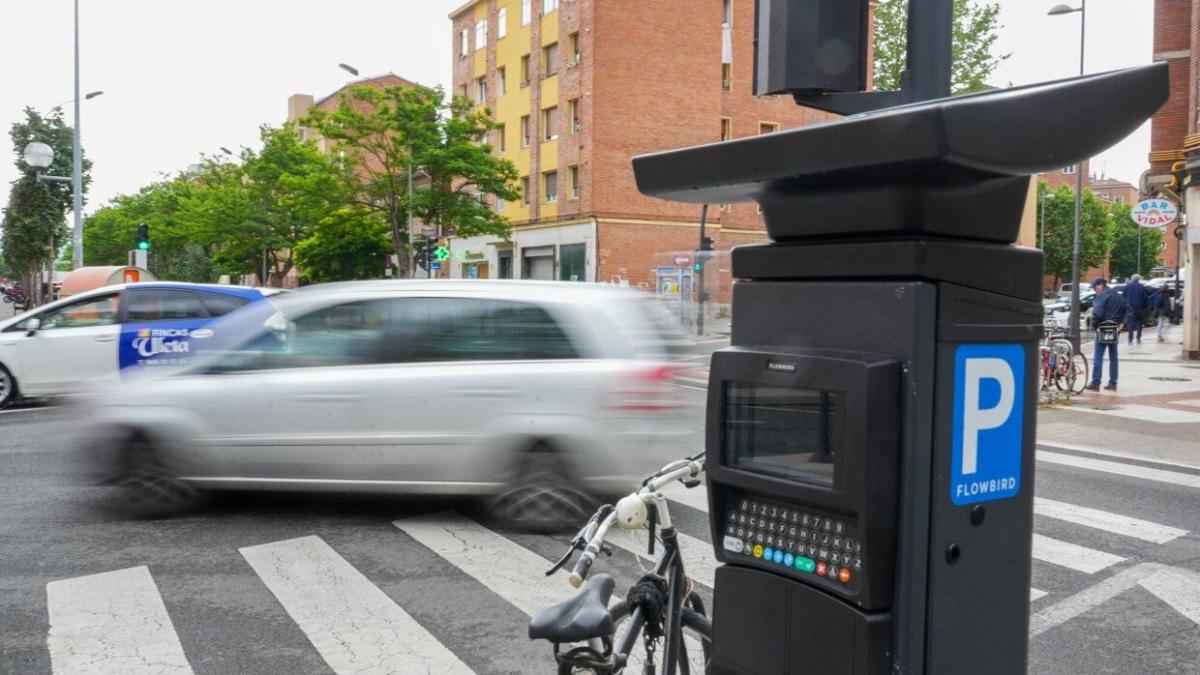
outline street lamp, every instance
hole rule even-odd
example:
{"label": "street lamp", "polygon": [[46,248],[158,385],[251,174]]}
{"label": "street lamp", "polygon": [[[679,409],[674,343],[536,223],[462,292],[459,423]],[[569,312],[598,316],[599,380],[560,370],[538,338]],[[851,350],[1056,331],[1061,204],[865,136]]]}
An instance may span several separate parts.
{"label": "street lamp", "polygon": [[341,69],[347,72],[353,76],[358,77],[360,72],[355,68],[347,64],[343,63],[339,63],[338,66]]}
{"label": "street lamp", "polygon": [[[1079,319],[1080,312],[1079,287],[1081,249],[1081,209],[1083,182],[1082,161],[1076,165],[1075,213],[1073,239],[1071,299],[1069,336],[1076,351],[1080,349]],[[1079,73],[1081,77],[1084,73],[1084,68],[1086,13],[1086,0],[1081,0],[1081,4],[1077,9],[1064,4],[1055,5],[1047,14],[1051,16],[1058,16],[1080,12],[1080,62]]]}

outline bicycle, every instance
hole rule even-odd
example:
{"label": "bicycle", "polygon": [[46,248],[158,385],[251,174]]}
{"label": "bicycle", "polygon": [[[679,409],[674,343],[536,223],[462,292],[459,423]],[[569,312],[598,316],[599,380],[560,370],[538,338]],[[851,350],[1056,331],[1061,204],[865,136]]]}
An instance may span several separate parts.
{"label": "bicycle", "polygon": [[[546,639],[552,643],[559,674],[614,675],[640,663],[644,674],[653,675],[656,671],[655,653],[662,640],[662,674],[691,674],[685,629],[698,640],[704,662],[698,673],[706,672],[711,650],[711,622],[690,578],[686,575],[668,503],[660,489],[677,480],[690,488],[699,485],[704,467],[703,452],[671,463],[648,477],[639,489],[612,504],[602,505],[572,539],[566,553],[545,574],[550,576],[567,566],[576,551],[582,551],[567,580],[576,588],[583,587],[579,595],[534,615],[529,624],[529,639]],[[648,552],[653,557],[656,540],[662,547],[652,570],[630,589],[625,600],[608,607],[615,585],[613,577],[602,573],[588,578],[591,567],[600,553],[613,554],[605,540],[612,527],[628,530],[649,529]],[[643,638],[644,656],[633,652],[639,636]],[[563,645],[580,644],[563,651]]]}
{"label": "bicycle", "polygon": [[1052,385],[1060,391],[1078,395],[1083,393],[1088,381],[1088,364],[1085,354],[1075,353],[1072,344],[1066,337],[1066,331],[1056,323],[1046,322],[1045,327],[1045,339],[1040,346],[1042,390],[1047,392]]}

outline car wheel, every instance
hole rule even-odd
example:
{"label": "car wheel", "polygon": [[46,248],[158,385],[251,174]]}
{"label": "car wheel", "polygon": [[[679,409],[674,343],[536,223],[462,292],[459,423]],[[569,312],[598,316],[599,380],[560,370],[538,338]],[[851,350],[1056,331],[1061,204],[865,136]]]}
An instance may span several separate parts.
{"label": "car wheel", "polygon": [[136,434],[126,442],[123,453],[123,468],[115,483],[120,498],[119,507],[134,517],[145,518],[158,518],[176,514],[193,507],[199,502],[200,495],[198,490],[187,482],[179,480],[177,475],[163,458],[162,454],[154,443],[141,434]]}
{"label": "car wheel", "polygon": [[595,503],[592,497],[575,485],[568,472],[560,455],[544,444],[539,444],[521,456],[515,476],[502,492],[491,500],[490,509],[493,515],[509,527],[532,532],[556,532],[568,527],[578,527],[590,517]]}
{"label": "car wheel", "polygon": [[17,384],[15,379],[9,371],[2,365],[0,365],[0,409],[4,408],[19,399],[19,394]]}

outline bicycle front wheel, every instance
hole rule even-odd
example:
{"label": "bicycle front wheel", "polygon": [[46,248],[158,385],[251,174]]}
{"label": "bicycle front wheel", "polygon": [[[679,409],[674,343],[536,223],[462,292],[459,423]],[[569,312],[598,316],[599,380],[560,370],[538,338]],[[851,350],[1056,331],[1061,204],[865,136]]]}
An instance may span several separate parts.
{"label": "bicycle front wheel", "polygon": [[[683,607],[681,622],[684,639],[680,647],[679,674],[684,675],[702,675],[706,674],[711,652],[711,620],[703,614],[689,607]],[[642,673],[646,659],[644,640],[639,636],[632,648],[624,672],[634,675]],[[629,617],[630,609],[627,602],[621,601],[611,608],[610,615],[616,628],[614,636],[622,635]],[[657,673],[668,675],[663,667],[663,657],[662,642],[660,641],[653,660]]]}
{"label": "bicycle front wheel", "polygon": [[1082,394],[1087,386],[1089,379],[1089,369],[1088,362],[1085,355],[1081,353],[1077,353],[1072,356],[1070,364],[1071,368],[1070,372],[1073,379],[1069,382],[1069,392],[1076,395]]}

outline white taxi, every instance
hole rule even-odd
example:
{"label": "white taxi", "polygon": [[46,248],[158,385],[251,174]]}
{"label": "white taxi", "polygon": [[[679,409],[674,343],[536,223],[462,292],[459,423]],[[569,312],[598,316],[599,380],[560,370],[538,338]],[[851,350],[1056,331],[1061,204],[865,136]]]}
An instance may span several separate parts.
{"label": "white taxi", "polygon": [[124,373],[140,367],[168,368],[185,366],[212,333],[204,327],[215,318],[263,298],[272,290],[223,285],[173,282],[150,282],[109,286],[66,298],[0,322],[0,408],[24,396],[38,397],[71,393],[88,383],[118,382]]}

